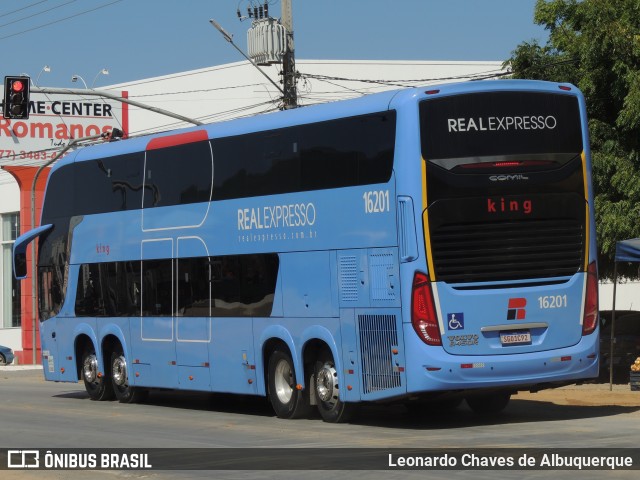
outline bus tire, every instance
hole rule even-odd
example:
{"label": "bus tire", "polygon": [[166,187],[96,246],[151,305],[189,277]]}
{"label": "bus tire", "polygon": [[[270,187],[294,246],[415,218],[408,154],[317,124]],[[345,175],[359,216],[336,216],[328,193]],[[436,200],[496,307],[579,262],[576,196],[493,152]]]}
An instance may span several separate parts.
{"label": "bus tire", "polygon": [[340,398],[340,378],[337,371],[333,357],[330,352],[325,350],[319,355],[314,368],[313,385],[315,398],[317,402],[318,411],[325,422],[332,423],[340,423],[348,421],[351,417],[355,410],[356,404],[344,402]]}
{"label": "bus tire", "polygon": [[98,363],[96,353],[93,347],[89,347],[84,350],[82,357],[81,374],[87,393],[92,400],[99,401],[111,400],[114,396],[114,392],[108,372],[101,375],[98,369]]}
{"label": "bus tire", "polygon": [[287,419],[304,418],[309,416],[311,409],[309,398],[308,389],[298,389],[296,385],[296,375],[292,358],[290,354],[282,350],[276,350],[269,356],[268,369],[268,387],[269,399],[276,414],[280,418]]}
{"label": "bus tire", "polygon": [[511,395],[509,392],[495,392],[493,393],[467,397],[466,402],[473,412],[482,415],[494,415],[503,411],[509,403]]}
{"label": "bus tire", "polygon": [[135,403],[143,400],[147,393],[146,390],[135,387],[129,385],[128,371],[128,367],[126,359],[121,347],[118,346],[111,354],[111,379],[113,390],[117,399],[120,403]]}

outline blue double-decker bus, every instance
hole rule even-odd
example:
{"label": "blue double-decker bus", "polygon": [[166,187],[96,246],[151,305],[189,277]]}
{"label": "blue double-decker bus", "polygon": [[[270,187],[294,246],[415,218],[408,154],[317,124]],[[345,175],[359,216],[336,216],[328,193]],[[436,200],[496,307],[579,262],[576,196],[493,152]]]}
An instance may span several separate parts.
{"label": "blue double-decker bus", "polygon": [[584,99],[574,85],[508,80],[462,83],[381,93],[361,98],[107,143],[78,150],[54,165],[49,177],[40,226],[19,238],[14,247],[16,274],[21,277],[27,244],[37,238],[40,336],[46,380],[84,383],[92,400],[139,401],[150,389],[165,388],[267,396],[279,418],[303,418],[317,408],[325,422],[342,422],[362,402],[402,402],[428,413],[430,407],[454,407],[463,399],[477,412],[500,412],[514,392],[549,388],[598,376],[597,275],[590,157]]}

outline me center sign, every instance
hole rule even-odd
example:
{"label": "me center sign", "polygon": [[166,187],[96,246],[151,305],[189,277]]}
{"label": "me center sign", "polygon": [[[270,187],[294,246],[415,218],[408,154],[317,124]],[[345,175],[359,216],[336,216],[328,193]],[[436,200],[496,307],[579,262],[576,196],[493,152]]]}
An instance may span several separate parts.
{"label": "me center sign", "polygon": [[[7,165],[27,161],[32,165],[49,160],[71,140],[105,133],[115,128],[122,130],[126,136],[129,130],[128,105],[113,99],[66,94],[46,94],[32,92],[29,104],[29,120],[6,119],[0,116],[0,163]],[[122,92],[121,96],[126,98],[128,92]]]}

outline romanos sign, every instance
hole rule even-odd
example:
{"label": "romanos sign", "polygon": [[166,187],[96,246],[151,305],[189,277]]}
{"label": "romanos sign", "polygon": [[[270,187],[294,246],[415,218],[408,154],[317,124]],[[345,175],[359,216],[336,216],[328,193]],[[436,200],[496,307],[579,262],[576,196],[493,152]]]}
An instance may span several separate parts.
{"label": "romanos sign", "polygon": [[0,117],[0,161],[6,165],[26,160],[33,165],[53,158],[59,149],[67,145],[70,140],[104,133],[116,128],[128,133],[128,105],[111,99],[83,98],[69,95],[32,93],[29,108],[30,116],[28,120],[7,119]]}

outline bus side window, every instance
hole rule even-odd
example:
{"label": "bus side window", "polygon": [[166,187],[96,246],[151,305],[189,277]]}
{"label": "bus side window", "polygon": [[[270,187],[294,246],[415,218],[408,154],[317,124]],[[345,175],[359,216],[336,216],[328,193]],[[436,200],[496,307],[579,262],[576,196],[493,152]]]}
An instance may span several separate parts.
{"label": "bus side window", "polygon": [[146,260],[142,262],[143,281],[142,288],[142,316],[173,316],[172,307],[173,289],[172,274],[173,270],[172,265],[173,261],[169,259],[161,260]]}
{"label": "bus side window", "polygon": [[208,317],[210,314],[210,269],[208,257],[196,257],[192,258],[182,258],[178,259],[178,300],[177,315],[188,317]]}

